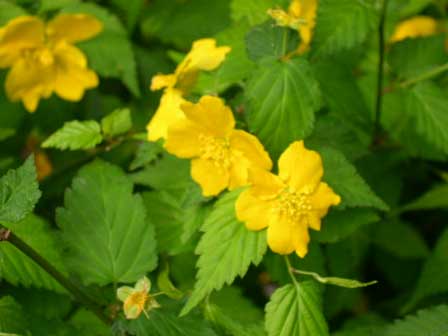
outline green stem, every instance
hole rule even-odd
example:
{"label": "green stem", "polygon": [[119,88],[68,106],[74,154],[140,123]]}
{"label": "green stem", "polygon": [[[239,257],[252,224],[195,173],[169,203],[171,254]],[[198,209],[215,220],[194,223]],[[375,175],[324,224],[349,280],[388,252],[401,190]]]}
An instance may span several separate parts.
{"label": "green stem", "polygon": [[448,63],[446,63],[442,65],[435,68],[416,77],[402,82],[399,85],[400,88],[405,88],[417,83],[425,80],[430,79],[439,75],[446,71],[448,71]]}
{"label": "green stem", "polygon": [[295,277],[293,273],[294,269],[291,265],[289,258],[286,254],[285,256],[285,261],[287,266],[288,272],[292,280],[295,285],[298,285],[297,279]]}
{"label": "green stem", "polygon": [[105,324],[110,324],[110,320],[104,315],[101,308],[70,280],[61,273],[52,265],[30,246],[8,229],[0,228],[0,242],[5,241],[10,243],[41,267],[63,287],[70,293],[73,295],[74,299],[84,305],[98,316]]}
{"label": "green stem", "polygon": [[387,14],[388,0],[383,0],[379,25],[378,29],[379,31],[379,58],[377,74],[377,89],[376,94],[375,113],[374,128],[373,139],[373,143],[377,143],[381,130],[381,117],[382,107],[383,85],[384,70],[385,48],[385,23]]}

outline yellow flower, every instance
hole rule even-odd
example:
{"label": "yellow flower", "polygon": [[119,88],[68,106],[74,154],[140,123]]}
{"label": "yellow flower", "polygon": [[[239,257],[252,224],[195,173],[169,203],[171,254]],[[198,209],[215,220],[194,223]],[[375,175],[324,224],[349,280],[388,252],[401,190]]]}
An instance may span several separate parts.
{"label": "yellow flower", "polygon": [[235,130],[235,121],[231,110],[219,98],[211,96],[203,96],[197,104],[187,102],[181,106],[186,117],[174,123],[169,129],[165,145],[167,151],[181,158],[191,158],[191,173],[194,180],[201,186],[204,196],[216,195],[227,188],[231,189],[248,184],[248,170],[253,167],[269,170],[273,167],[269,156],[257,138],[242,130]]}
{"label": "yellow flower", "polygon": [[297,141],[290,145],[281,156],[278,163],[279,169],[279,176],[266,172],[258,171],[250,175],[251,186],[240,195],[236,203],[236,213],[239,220],[243,221],[248,229],[255,231],[267,228],[267,236],[268,244],[272,251],[281,254],[289,254],[295,251],[298,256],[303,257],[307,254],[309,239],[308,228],[320,230],[322,218],[327,214],[329,207],[340,203],[340,197],[325,183],[321,181],[324,172],[321,157],[317,152],[305,149],[303,141]]}
{"label": "yellow flower", "polygon": [[151,287],[151,281],[146,277],[144,277],[138,281],[134,287],[125,286],[121,287],[117,290],[117,298],[124,303],[124,312],[127,319],[137,319],[143,311],[146,315],[149,310],[160,307],[156,300],[149,294]]}
{"label": "yellow flower", "polygon": [[157,75],[153,77],[150,89],[154,91],[156,90],[165,89],[159,106],[153,118],[147,126],[148,134],[148,140],[152,141],[156,141],[161,138],[166,138],[168,127],[174,122],[183,118],[183,114],[180,108],[181,104],[186,102],[183,98],[195,84],[200,70],[210,71],[216,69],[224,60],[227,54],[231,50],[228,46],[216,47],[216,41],[210,38],[198,40],[194,42],[191,50],[177,67],[173,74],[163,75]]}
{"label": "yellow flower", "polygon": [[416,16],[414,17],[403,21],[397,25],[391,38],[390,37],[390,42],[394,43],[408,38],[423,37],[431,35],[437,33],[438,29],[437,21],[433,18],[428,16]]}
{"label": "yellow flower", "polygon": [[53,92],[62,98],[71,101],[80,101],[86,89],[98,86],[98,78],[96,73],[87,68],[87,61],[85,56],[79,49],[71,44],[88,39],[98,34],[102,29],[102,25],[96,18],[83,14],[60,14],[46,24],[36,16],[23,16],[10,20],[4,27],[0,28],[0,68],[11,68],[7,76],[5,84],[6,92],[10,100],[17,101],[22,100],[26,108],[30,113],[35,111],[41,98],[48,98]]}
{"label": "yellow flower", "polygon": [[276,22],[279,26],[286,26],[299,31],[301,39],[301,43],[298,49],[298,53],[302,53],[308,50],[312,39],[313,30],[314,30],[317,11],[318,0],[292,0],[287,12],[281,9],[269,9],[268,13]]}

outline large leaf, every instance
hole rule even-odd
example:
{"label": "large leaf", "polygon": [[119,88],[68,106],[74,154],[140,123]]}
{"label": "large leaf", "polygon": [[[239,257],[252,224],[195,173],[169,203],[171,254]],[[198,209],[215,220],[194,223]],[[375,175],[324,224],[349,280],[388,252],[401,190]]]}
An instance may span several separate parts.
{"label": "large leaf", "polygon": [[251,264],[257,265],[261,260],[267,248],[266,237],[265,231],[257,232],[248,231],[244,225],[236,219],[234,204],[241,191],[237,190],[225,195],[218,201],[201,229],[204,233],[196,249],[196,253],[200,255],[197,264],[197,280],[192,294],[186,305],[182,310],[182,314],[186,314],[203,299],[214,290],[218,290],[222,288],[224,284],[231,284],[238,275],[243,277]]}
{"label": "large leaf", "polygon": [[13,334],[25,333],[27,328],[27,321],[22,310],[21,306],[10,296],[5,296],[0,299],[0,334],[6,335]]}
{"label": "large leaf", "polygon": [[8,222],[13,223],[21,220],[34,209],[34,207],[41,195],[41,193],[38,188],[36,168],[34,162],[34,157],[30,156],[24,164],[19,168],[15,170],[10,170],[7,174],[0,178],[0,222]]}
{"label": "large leaf", "polygon": [[132,127],[132,122],[130,110],[129,108],[124,108],[120,109],[117,109],[105,117],[101,121],[101,127],[103,132],[106,136],[111,137],[119,135],[128,132]]}
{"label": "large leaf", "polygon": [[285,62],[276,62],[263,65],[252,76],[249,82],[246,93],[249,104],[248,124],[251,131],[257,135],[270,152],[274,158],[278,157],[283,150],[293,141],[302,139],[311,133],[315,118],[314,114],[321,105],[321,97],[318,83],[314,78],[309,64],[306,60],[299,58]]}
{"label": "large leaf", "polygon": [[324,179],[334,190],[342,199],[341,206],[354,207],[374,207],[383,210],[387,210],[388,206],[377,196],[375,194],[361,176],[357,173],[356,169],[343,155],[343,154],[333,149],[327,148],[323,148],[320,152],[322,156],[324,167]]}
{"label": "large leaf", "polygon": [[314,281],[304,281],[299,283],[289,284],[276,290],[272,296],[270,301],[266,307],[266,327],[269,336],[308,336],[315,335],[324,336],[329,334],[327,325],[323,315],[320,288]]}
{"label": "large leaf", "polygon": [[75,121],[77,120],[65,123],[63,127],[50,136],[41,146],[45,148],[57,148],[63,150],[68,149],[72,150],[87,149],[93,148],[103,140],[99,123],[93,120],[83,121]]}
{"label": "large leaf", "polygon": [[231,0],[230,7],[232,20],[237,22],[243,19],[247,19],[250,25],[260,24],[268,18],[267,11],[270,8],[274,7],[274,4],[280,2],[277,0]]}
{"label": "large leaf", "polygon": [[423,210],[427,210],[441,208],[448,208],[448,184],[447,183],[436,186],[415,200],[403,207],[403,211]]}
{"label": "large leaf", "polygon": [[64,207],[57,209],[56,219],[62,230],[62,236],[68,247],[67,256],[71,270],[79,275],[85,284],[97,284],[101,285],[120,282],[134,282],[147,272],[155,268],[157,259],[153,225],[147,220],[145,208],[141,197],[132,193],[133,186],[131,182],[121,169],[108,163],[99,160],[83,167],[73,181],[71,189],[67,190],[65,194]]}
{"label": "large leaf", "polygon": [[445,92],[434,84],[430,82],[423,82],[418,84],[409,91],[406,101],[406,112],[414,121],[417,132],[432,145],[437,148],[444,151],[444,153],[448,154],[448,98]]}
{"label": "large leaf", "polygon": [[[29,287],[42,288],[59,292],[64,292],[62,288],[48,273],[22,252],[12,245],[5,242],[0,244],[0,276],[13,285],[21,285],[25,287]],[[8,228],[12,230],[15,234],[47,260],[60,271],[64,271],[65,267],[60,255],[60,251],[54,232],[44,220],[34,215],[31,215],[22,221],[14,224],[8,224]]]}
{"label": "large leaf", "polygon": [[316,25],[312,45],[312,52],[314,56],[330,55],[353,47],[358,44],[364,42],[370,32],[375,25],[376,19],[376,13],[373,7],[367,1],[357,0],[319,0]]}

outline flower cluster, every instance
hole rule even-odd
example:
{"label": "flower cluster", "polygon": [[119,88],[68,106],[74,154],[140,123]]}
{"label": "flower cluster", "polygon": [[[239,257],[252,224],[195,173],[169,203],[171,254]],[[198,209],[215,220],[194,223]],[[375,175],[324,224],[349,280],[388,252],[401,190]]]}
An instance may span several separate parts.
{"label": "flower cluster", "polygon": [[47,98],[55,93],[62,98],[71,101],[79,101],[83,96],[85,90],[98,86],[98,78],[95,72],[88,69],[86,56],[72,44],[89,39],[98,34],[102,29],[102,24],[95,18],[85,14],[60,14],[45,24],[42,20],[34,16],[23,16],[10,20],[4,27],[0,28],[0,68],[11,68],[7,76],[5,84],[6,92],[10,100],[15,101],[21,100],[29,112],[35,111],[41,98]]}

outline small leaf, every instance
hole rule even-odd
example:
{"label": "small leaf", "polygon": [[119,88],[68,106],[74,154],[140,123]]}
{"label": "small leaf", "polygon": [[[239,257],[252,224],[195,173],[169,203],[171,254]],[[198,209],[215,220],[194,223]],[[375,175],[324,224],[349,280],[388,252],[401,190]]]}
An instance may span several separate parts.
{"label": "small leaf", "polygon": [[0,222],[4,222],[15,223],[25,218],[29,213],[33,211],[34,207],[41,195],[41,193],[38,187],[36,168],[34,162],[34,157],[30,156],[22,166],[15,170],[11,170],[0,179]]}
{"label": "small leaf", "polygon": [[103,140],[100,129],[100,125],[94,120],[82,121],[76,121],[66,122],[63,127],[51,135],[41,146],[45,148],[57,148],[63,150],[68,149],[72,150],[87,149],[93,148]]}
{"label": "small leaf", "polygon": [[239,222],[236,218],[234,204],[241,191],[240,189],[226,194],[219,199],[201,229],[204,233],[197,247],[196,252],[199,256],[197,264],[198,271],[197,276],[197,280],[192,294],[184,308],[180,314],[185,315],[192,309],[203,299],[214,290],[219,290],[226,284],[231,284],[237,276],[243,277],[251,264],[257,265],[261,260],[267,248],[266,237],[266,231],[254,232],[247,230],[243,223]]}
{"label": "small leaf", "polygon": [[269,336],[285,336],[298,335],[302,336],[315,335],[324,336],[329,335],[328,327],[323,315],[321,292],[318,284],[313,281],[305,281],[299,283],[289,284],[276,290],[270,300],[266,307],[266,320],[265,325]]}
{"label": "small leaf", "polygon": [[169,264],[165,262],[162,269],[159,273],[157,277],[157,285],[159,289],[160,290],[169,297],[175,300],[180,300],[184,295],[180,290],[176,288],[169,277],[169,271],[170,273]]}
{"label": "small leaf", "polygon": [[158,158],[156,157],[163,152],[163,148],[160,144],[156,142],[152,142],[144,141],[139,145],[135,154],[135,158],[133,160],[130,165],[130,170],[135,170],[145,166]]}
{"label": "small leaf", "polygon": [[127,132],[132,128],[132,122],[130,113],[130,109],[126,108],[121,109],[117,109],[110,114],[105,117],[101,121],[101,127],[103,132],[105,136],[109,137],[113,137]]}
{"label": "small leaf", "polygon": [[406,205],[402,209],[402,211],[429,210],[432,209],[444,208],[448,208],[448,184],[442,184],[435,187],[424,194],[417,199]]}

